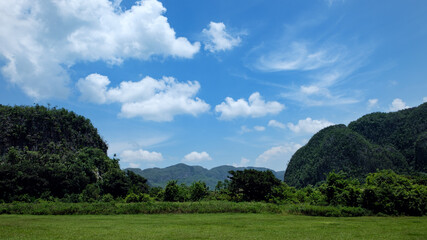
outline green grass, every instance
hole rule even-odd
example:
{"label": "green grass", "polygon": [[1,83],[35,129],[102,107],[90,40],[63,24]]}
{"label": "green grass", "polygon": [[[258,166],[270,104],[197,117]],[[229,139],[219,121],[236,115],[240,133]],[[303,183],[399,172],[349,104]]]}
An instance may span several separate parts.
{"label": "green grass", "polygon": [[131,215],[84,215],[62,216],[0,215],[0,239],[129,239],[388,239],[427,239],[427,217],[355,217],[351,218],[319,217],[314,217],[295,215],[271,214],[228,214],[175,214]]}

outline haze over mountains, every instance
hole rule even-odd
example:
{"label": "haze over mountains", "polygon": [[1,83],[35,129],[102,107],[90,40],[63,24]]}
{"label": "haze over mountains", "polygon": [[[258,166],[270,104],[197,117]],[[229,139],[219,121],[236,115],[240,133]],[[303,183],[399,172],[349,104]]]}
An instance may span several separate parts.
{"label": "haze over mountains", "polygon": [[[175,165],[164,168],[150,168],[142,170],[138,168],[129,168],[125,169],[131,171],[142,176],[147,179],[149,184],[154,187],[160,186],[161,187],[165,187],[168,181],[173,180],[178,180],[179,183],[184,183],[188,185],[195,181],[204,181],[210,189],[214,189],[218,181],[224,181],[229,175],[229,171],[233,170],[254,169],[262,171],[270,170],[266,168],[252,167],[235,167],[227,165],[220,166],[210,169],[209,170],[200,166],[191,166],[181,163]],[[284,171],[275,171],[271,170],[276,177],[283,181]]]}

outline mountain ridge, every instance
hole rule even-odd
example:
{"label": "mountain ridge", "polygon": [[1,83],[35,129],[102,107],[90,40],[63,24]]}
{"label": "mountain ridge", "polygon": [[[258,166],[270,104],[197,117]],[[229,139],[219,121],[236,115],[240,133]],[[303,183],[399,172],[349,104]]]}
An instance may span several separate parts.
{"label": "mountain ridge", "polygon": [[257,170],[264,171],[271,170],[275,176],[283,182],[284,171],[275,171],[267,168],[257,167],[236,167],[229,165],[222,165],[209,169],[196,165],[191,166],[183,163],[179,163],[163,168],[149,168],[145,169],[135,168],[127,168],[125,169],[133,172],[147,179],[149,184],[153,187],[162,187],[166,186],[167,182],[171,180],[176,180],[180,183],[183,183],[189,185],[195,181],[204,181],[210,189],[214,189],[218,181],[224,181],[229,176],[228,172],[232,170],[256,169]]}

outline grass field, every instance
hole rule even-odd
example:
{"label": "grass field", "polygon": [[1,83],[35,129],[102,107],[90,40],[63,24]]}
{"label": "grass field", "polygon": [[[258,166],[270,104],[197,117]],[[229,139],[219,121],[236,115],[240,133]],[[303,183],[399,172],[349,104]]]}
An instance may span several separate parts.
{"label": "grass field", "polygon": [[316,217],[293,215],[271,214],[161,214],[159,215],[96,215],[50,216],[16,215],[0,215],[0,239],[129,239],[388,239],[427,239],[427,217],[356,217],[352,218]]}

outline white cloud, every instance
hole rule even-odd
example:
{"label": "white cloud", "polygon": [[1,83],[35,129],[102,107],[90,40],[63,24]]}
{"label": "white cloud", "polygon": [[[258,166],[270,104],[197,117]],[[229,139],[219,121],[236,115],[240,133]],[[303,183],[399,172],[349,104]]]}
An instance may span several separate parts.
{"label": "white cloud", "polygon": [[369,99],[368,102],[368,108],[370,109],[378,106],[378,99]]}
{"label": "white cloud", "polygon": [[203,29],[202,33],[206,39],[205,43],[205,50],[212,52],[230,50],[241,43],[241,39],[240,36],[233,36],[226,32],[226,27],[224,23],[220,22],[218,23],[214,22],[210,22],[208,29]]}
{"label": "white cloud", "polygon": [[298,124],[294,125],[293,123],[288,123],[288,126],[291,131],[298,133],[315,133],[324,128],[332,125],[334,124],[330,122],[325,120],[314,120],[310,118],[305,118],[307,119],[300,120],[299,119]]}
{"label": "white cloud", "polygon": [[195,163],[212,160],[212,159],[207,152],[197,152],[193,151],[185,156],[183,160],[184,162]]}
{"label": "white cloud", "polygon": [[274,127],[284,129],[286,128],[285,124],[282,123],[275,120],[271,120],[268,122],[268,126],[270,127]]}
{"label": "white cloud", "polygon": [[267,167],[272,169],[279,170],[284,168],[291,157],[302,145],[293,143],[288,143],[280,146],[276,146],[269,149],[258,156],[255,161],[255,166],[260,167]]}
{"label": "white cloud", "polygon": [[6,65],[1,68],[1,73],[7,78],[9,82],[19,87],[29,96],[37,99],[53,97],[68,97],[70,78],[67,70],[78,61],[103,61],[113,64],[120,64],[124,59],[131,58],[145,60],[149,59],[153,56],[190,58],[200,50],[200,42],[191,43],[185,38],[176,36],[174,29],[169,25],[168,20],[163,14],[167,11],[158,0],[142,0],[124,12],[118,8],[120,1],[97,0],[89,1],[84,0],[66,1],[40,0],[20,0],[18,1],[0,1],[0,20],[2,24],[0,34],[0,55],[6,59]]}
{"label": "white cloud", "polygon": [[397,98],[393,100],[392,103],[389,108],[389,111],[397,111],[409,108],[410,107],[406,105],[406,103],[401,99]]}
{"label": "white cloud", "polygon": [[259,131],[264,131],[265,129],[265,127],[263,126],[254,126],[254,130]]}
{"label": "white cloud", "polygon": [[299,70],[304,71],[313,70],[329,66],[334,63],[339,59],[339,55],[335,51],[331,51],[327,49],[322,48],[315,50],[309,50],[308,44],[301,42],[292,42],[289,47],[280,51],[275,51],[269,54],[261,56],[256,64],[256,66],[259,70],[272,72],[279,71],[284,71]]}
{"label": "white cloud", "polygon": [[146,162],[158,162],[163,160],[163,157],[161,153],[155,152],[151,152],[141,149],[137,150],[126,150],[124,151],[120,154],[121,162],[133,164],[133,166],[139,166],[139,163]]}
{"label": "white cloud", "polygon": [[107,77],[97,74],[92,74],[78,81],[77,86],[81,93],[81,100],[84,100],[100,104],[117,102],[122,104],[120,115],[127,118],[137,117],[141,117],[146,120],[156,121],[160,122],[165,121],[172,121],[176,115],[188,114],[196,116],[209,110],[210,106],[202,100],[195,96],[200,89],[200,85],[197,81],[179,82],[170,77],[164,77],[163,79],[157,80],[150,77],[146,77],[137,82],[125,81],[120,83],[119,87],[111,88],[107,88],[110,82]]}
{"label": "white cloud", "polygon": [[427,97],[423,97],[423,103],[427,102]]}
{"label": "white cloud", "polygon": [[239,163],[233,163],[232,166],[237,167],[247,167],[250,161],[249,159],[242,157]]}
{"label": "white cloud", "polygon": [[254,118],[266,116],[268,114],[276,114],[282,111],[286,107],[283,105],[276,101],[266,102],[262,99],[261,95],[257,92],[255,92],[249,97],[248,101],[243,99],[239,99],[236,101],[229,97],[226,98],[225,101],[215,107],[215,111],[221,114],[219,119],[224,120],[230,120],[239,117],[250,117]]}

